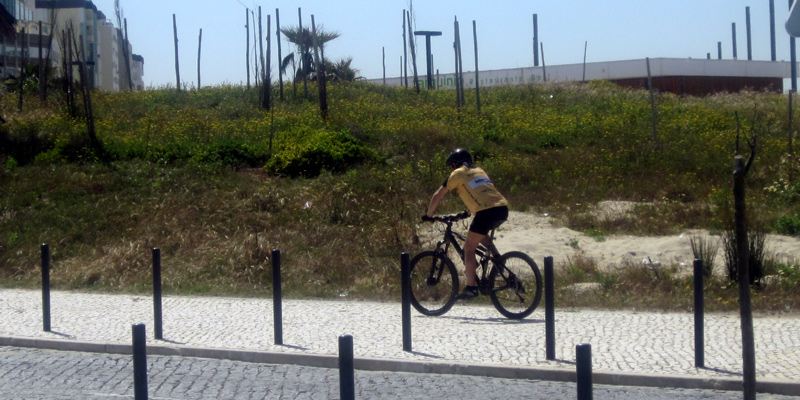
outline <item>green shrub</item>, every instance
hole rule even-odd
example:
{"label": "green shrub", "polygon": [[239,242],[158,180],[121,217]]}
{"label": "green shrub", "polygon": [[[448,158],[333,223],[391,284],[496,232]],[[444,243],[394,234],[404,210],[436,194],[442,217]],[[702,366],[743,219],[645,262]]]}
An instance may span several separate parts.
{"label": "green shrub", "polygon": [[323,129],[305,128],[300,137],[292,138],[267,162],[266,169],[272,173],[294,177],[316,177],[324,170],[335,172],[341,172],[350,167],[373,157],[372,152],[354,137],[345,131],[328,131]]}
{"label": "green shrub", "polygon": [[800,214],[796,213],[785,215],[778,218],[776,222],[776,229],[778,233],[795,236],[800,234]]}

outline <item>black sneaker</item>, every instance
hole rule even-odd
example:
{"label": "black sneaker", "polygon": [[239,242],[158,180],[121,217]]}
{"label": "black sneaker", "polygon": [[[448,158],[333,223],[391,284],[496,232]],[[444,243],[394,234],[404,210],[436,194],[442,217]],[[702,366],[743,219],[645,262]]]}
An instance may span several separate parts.
{"label": "black sneaker", "polygon": [[457,295],[456,299],[461,300],[470,300],[474,298],[479,296],[479,290],[477,286],[465,286],[464,290],[458,295]]}

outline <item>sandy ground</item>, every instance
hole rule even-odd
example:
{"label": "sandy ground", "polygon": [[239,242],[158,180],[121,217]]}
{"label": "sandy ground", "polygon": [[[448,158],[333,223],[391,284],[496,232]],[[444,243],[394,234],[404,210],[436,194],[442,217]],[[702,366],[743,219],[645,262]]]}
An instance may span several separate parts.
{"label": "sandy ground", "polygon": [[[653,263],[663,265],[681,265],[691,268],[693,257],[690,242],[691,237],[699,235],[709,236],[709,232],[702,230],[691,230],[672,236],[646,236],[612,235],[597,239],[567,228],[556,226],[549,215],[517,212],[511,211],[508,221],[497,231],[496,243],[501,252],[516,250],[522,251],[532,256],[540,264],[545,256],[553,256],[556,267],[569,259],[582,256],[594,259],[599,267],[611,269],[632,263]],[[800,238],[777,235],[769,235],[766,240],[767,252],[776,258],[796,261],[800,259]],[[720,249],[717,254],[716,265],[721,266],[724,262],[724,257]],[[709,238],[719,240],[718,235]]]}

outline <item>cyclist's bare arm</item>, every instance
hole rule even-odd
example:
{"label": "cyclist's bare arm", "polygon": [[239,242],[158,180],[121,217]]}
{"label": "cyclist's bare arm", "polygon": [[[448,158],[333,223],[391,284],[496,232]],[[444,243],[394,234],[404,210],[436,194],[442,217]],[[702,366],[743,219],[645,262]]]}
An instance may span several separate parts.
{"label": "cyclist's bare arm", "polygon": [[440,186],[433,195],[429,203],[426,213],[427,216],[433,216],[439,204],[449,191],[446,186]]}

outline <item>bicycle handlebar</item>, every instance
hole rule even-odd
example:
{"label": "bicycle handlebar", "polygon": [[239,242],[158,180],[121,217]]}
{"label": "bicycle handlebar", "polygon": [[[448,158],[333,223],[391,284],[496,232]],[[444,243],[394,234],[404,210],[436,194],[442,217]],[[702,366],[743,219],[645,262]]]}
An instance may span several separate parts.
{"label": "bicycle handlebar", "polygon": [[450,223],[465,219],[469,217],[470,215],[468,211],[464,211],[457,214],[444,215],[438,216],[430,216],[424,215],[421,217],[422,221],[429,222],[437,222]]}

